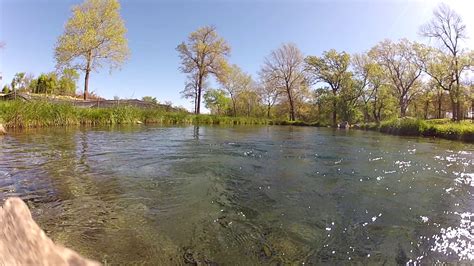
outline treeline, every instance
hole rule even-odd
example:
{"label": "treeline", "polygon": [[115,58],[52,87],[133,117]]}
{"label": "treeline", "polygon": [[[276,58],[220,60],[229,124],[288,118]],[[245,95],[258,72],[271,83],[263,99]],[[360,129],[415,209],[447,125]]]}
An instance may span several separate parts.
{"label": "treeline", "polygon": [[77,87],[77,82],[79,78],[79,75],[77,71],[73,69],[64,69],[60,72],[54,72],[44,73],[35,78],[32,74],[28,74],[24,72],[16,73],[13,78],[10,84],[3,85],[2,93],[7,94],[11,92],[26,93],[49,94],[54,95],[75,96]]}
{"label": "treeline", "polygon": [[[189,76],[181,95],[192,100],[195,106],[194,111],[198,115],[201,110],[201,98],[211,113],[222,115],[263,117],[294,120],[315,121],[336,125],[339,121],[358,122],[379,122],[390,118],[410,116],[426,119],[431,118],[443,118],[448,114],[453,120],[458,121],[466,117],[472,117],[472,110],[474,103],[473,69],[474,61],[474,51],[462,46],[466,37],[466,27],[463,23],[461,17],[446,5],[440,5],[434,12],[434,16],[431,21],[420,27],[420,35],[434,41],[438,46],[431,46],[404,39],[398,41],[384,40],[365,52],[351,55],[343,51],[330,50],[323,52],[320,56],[304,55],[294,43],[283,44],[266,57],[256,79],[235,65],[229,63],[230,45],[218,35],[215,27],[205,26],[190,34],[187,41],[180,44],[177,48],[182,63],[181,71]],[[218,88],[209,88],[209,77],[214,77],[218,84]]]}

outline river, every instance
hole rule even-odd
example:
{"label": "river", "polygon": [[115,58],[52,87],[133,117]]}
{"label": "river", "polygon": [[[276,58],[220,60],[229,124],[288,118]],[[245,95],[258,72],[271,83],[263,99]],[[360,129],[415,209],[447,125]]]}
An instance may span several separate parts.
{"label": "river", "polygon": [[461,142],[386,135],[374,132],[336,130],[327,128],[268,126],[248,126],[228,127],[210,126],[166,127],[137,125],[103,128],[49,128],[16,132],[0,138],[0,200],[16,195],[27,201],[35,219],[52,239],[90,258],[106,263],[134,264],[143,263],[162,265],[191,263],[238,265],[275,264],[372,263],[376,264],[452,262],[474,263],[474,145]]}

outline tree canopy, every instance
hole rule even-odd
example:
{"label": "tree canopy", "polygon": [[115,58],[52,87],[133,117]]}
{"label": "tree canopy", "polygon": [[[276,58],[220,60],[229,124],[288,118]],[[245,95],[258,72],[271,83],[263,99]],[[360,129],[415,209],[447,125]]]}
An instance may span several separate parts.
{"label": "tree canopy", "polygon": [[214,75],[217,79],[223,75],[223,71],[226,67],[227,63],[226,57],[230,55],[230,47],[224,39],[218,35],[215,27],[211,26],[205,26],[193,32],[188,36],[188,40],[178,45],[176,49],[181,60],[181,65],[180,70],[184,73],[188,74],[189,83],[197,89],[195,104],[196,103],[195,111],[196,115],[200,113],[201,96],[203,92],[203,86],[209,75]]}
{"label": "tree canopy", "polygon": [[85,72],[84,95],[84,99],[87,99],[89,91],[88,87],[90,72],[98,69],[107,64],[111,70],[121,66],[129,56],[128,42],[125,35],[126,31],[124,22],[120,15],[120,5],[118,0],[85,0],[85,2],[72,8],[72,16],[65,25],[64,33],[59,38],[55,50],[55,56],[58,68],[71,68]]}

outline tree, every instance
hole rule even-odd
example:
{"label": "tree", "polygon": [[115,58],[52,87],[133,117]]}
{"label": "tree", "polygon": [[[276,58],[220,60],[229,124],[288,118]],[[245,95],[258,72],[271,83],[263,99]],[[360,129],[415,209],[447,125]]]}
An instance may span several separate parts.
{"label": "tree", "polygon": [[[199,82],[197,73],[190,73],[187,78],[184,89],[180,92],[183,98],[189,99],[193,99],[194,111],[195,114],[197,114],[197,110],[198,92],[198,84]],[[207,90],[208,84],[207,82],[203,82],[201,86],[203,91]]]}
{"label": "tree", "polygon": [[16,98],[16,93],[19,91],[23,91],[27,89],[28,88],[32,78],[31,74],[27,75],[26,73],[22,72],[18,73],[16,73],[13,78],[11,84],[11,88],[14,93]]}
{"label": "tree", "polygon": [[417,44],[411,42],[405,39],[403,39],[397,43],[387,40],[381,42],[371,49],[369,53],[383,69],[384,72],[387,76],[388,83],[390,84],[393,89],[394,95],[399,99],[400,117],[405,117],[408,106],[414,96],[417,92],[417,86],[416,82],[421,75],[422,71],[419,65],[417,50]]}
{"label": "tree", "polygon": [[253,82],[251,82],[251,84],[244,89],[243,90],[239,90],[236,99],[238,99],[239,110],[241,110],[241,113],[246,115],[248,117],[257,115],[259,108],[258,108],[260,101],[259,95],[256,90],[254,84],[253,86]]}
{"label": "tree", "polygon": [[463,22],[461,17],[453,10],[448,6],[444,4],[440,4],[434,11],[432,20],[420,28],[420,35],[437,40],[441,44],[441,48],[435,54],[431,59],[435,61],[425,65],[425,72],[433,78],[441,88],[449,92],[452,104],[453,120],[458,121],[462,119],[461,110],[461,80],[462,72],[468,68],[472,64],[471,60],[462,59],[464,51],[460,47],[460,41],[467,38],[466,26]]}
{"label": "tree", "polygon": [[7,83],[6,86],[5,84],[2,90],[2,93],[5,94],[11,93],[9,92],[11,91],[9,86],[8,85]]}
{"label": "tree", "polygon": [[276,50],[272,51],[270,55],[265,58],[264,64],[260,72],[264,79],[272,82],[279,88],[283,88],[288,100],[289,106],[289,112],[290,120],[294,120],[296,119],[294,95],[306,83],[306,79],[304,75],[304,59],[302,53],[293,43],[282,44],[282,46]]}
{"label": "tree", "polygon": [[279,88],[277,84],[272,80],[265,80],[265,77],[261,77],[261,81],[259,85],[257,86],[257,90],[260,98],[263,104],[265,105],[266,109],[267,118],[270,118],[271,110],[271,109],[275,104],[278,98],[282,93],[283,92],[282,88]]}
{"label": "tree", "polygon": [[253,81],[251,76],[243,72],[238,66],[234,64],[229,67],[225,73],[224,72],[220,79],[221,86],[222,84],[222,89],[228,93],[232,102],[233,116],[237,116],[236,104],[237,102],[237,97],[242,93],[249,90],[252,85]]}
{"label": "tree", "polygon": [[142,101],[150,103],[157,104],[158,102],[156,98],[157,97],[148,96],[144,96],[143,98],[142,96]]}
{"label": "tree", "polygon": [[74,95],[76,91],[77,85],[76,85],[79,78],[79,75],[77,71],[73,69],[72,69],[67,68],[62,70],[61,76],[58,82],[59,82],[58,87],[58,94],[63,95]]}
{"label": "tree", "polygon": [[354,71],[354,77],[357,81],[358,86],[360,87],[361,93],[361,98],[363,102],[364,107],[363,105],[364,122],[368,122],[370,117],[369,106],[369,101],[373,98],[374,90],[370,85],[369,78],[375,70],[376,64],[373,64],[372,60],[367,54],[363,53],[364,54],[354,54],[352,57],[352,64]]}
{"label": "tree", "polygon": [[24,86],[24,80],[26,73],[22,72],[18,73],[16,73],[13,78],[11,83],[11,87],[13,91],[15,91],[20,88]]}
{"label": "tree", "polygon": [[[363,53],[365,54],[357,54],[353,56],[352,64],[354,70],[354,74],[362,91],[361,96],[364,106],[364,110],[363,110],[365,122],[368,122],[371,112],[376,123],[380,123],[382,111],[385,107],[384,104],[388,101],[385,101],[387,95],[386,90],[386,82],[382,67],[370,55]],[[385,87],[385,90],[381,90]]]}
{"label": "tree", "polygon": [[73,14],[66,24],[64,33],[59,38],[55,50],[55,56],[58,68],[71,68],[85,72],[84,95],[84,100],[88,99],[89,89],[89,76],[92,70],[97,70],[105,64],[109,65],[110,70],[120,67],[126,60],[129,56],[129,52],[127,40],[125,36],[126,30],[124,23],[119,13],[120,7],[118,0],[86,0],[80,5],[73,7]]}
{"label": "tree", "polygon": [[230,103],[230,99],[226,97],[226,93],[222,90],[212,89],[208,89],[204,94],[204,100],[206,108],[208,108],[211,112],[211,114],[222,115],[226,113],[229,108]]}
{"label": "tree", "polygon": [[333,126],[337,126],[337,114],[338,92],[344,88],[349,89],[352,75],[348,70],[350,63],[350,55],[345,52],[338,53],[336,50],[332,49],[324,52],[322,57],[312,56],[306,57],[306,69],[311,76],[314,83],[323,82],[328,84],[331,89],[333,95],[332,100],[333,104],[332,117],[332,122]]}
{"label": "tree", "polygon": [[53,94],[58,90],[59,86],[59,81],[56,73],[52,72],[46,74],[42,74],[38,77],[35,91],[32,92],[37,93]]}
{"label": "tree", "polygon": [[183,42],[177,46],[176,50],[178,51],[182,66],[179,68],[182,72],[190,75],[190,85],[197,89],[197,95],[195,113],[199,115],[200,111],[201,96],[203,92],[204,84],[210,74],[211,74],[218,78],[221,76],[222,72],[226,65],[226,58],[230,53],[230,47],[225,40],[218,35],[215,27],[209,26],[205,26],[190,34],[186,43]]}

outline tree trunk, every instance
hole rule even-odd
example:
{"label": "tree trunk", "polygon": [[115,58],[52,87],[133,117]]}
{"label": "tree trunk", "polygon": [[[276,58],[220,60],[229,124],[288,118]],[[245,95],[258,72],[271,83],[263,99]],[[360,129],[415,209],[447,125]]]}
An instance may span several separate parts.
{"label": "tree trunk", "polygon": [[369,112],[369,108],[368,103],[365,103],[364,110],[364,121],[365,123],[369,122],[370,116]]}
{"label": "tree trunk", "polygon": [[456,106],[457,110],[456,111],[457,116],[456,117],[456,121],[461,121],[463,118],[463,116],[461,108],[461,104],[459,100],[458,99]]}
{"label": "tree trunk", "polygon": [[431,103],[427,100],[425,103],[424,114],[424,118],[425,120],[428,119],[429,103]]}
{"label": "tree trunk", "polygon": [[197,91],[194,96],[194,114],[197,114]]}
{"label": "tree trunk", "polygon": [[401,97],[399,102],[400,106],[400,116],[401,118],[406,117],[406,112],[407,106],[405,100],[402,98]]}
{"label": "tree trunk", "polygon": [[233,116],[236,117],[236,104],[234,99],[232,99],[233,109]]}
{"label": "tree trunk", "polygon": [[332,90],[333,94],[333,108],[332,119],[332,123],[333,127],[337,127],[337,100],[336,96],[337,90],[334,89]]}
{"label": "tree trunk", "polygon": [[441,94],[438,98],[438,117],[436,118],[441,119],[442,117],[441,109],[442,107],[442,100],[443,94]]}
{"label": "tree trunk", "polygon": [[198,87],[197,100],[196,114],[200,114],[200,105],[201,101],[202,85],[202,79],[203,79],[202,75],[199,75]]}
{"label": "tree trunk", "polygon": [[378,123],[379,121],[377,114],[377,98],[376,94],[375,94],[373,102],[373,114],[375,122]]}
{"label": "tree trunk", "polygon": [[457,52],[455,51],[453,55],[455,60],[455,71],[456,69],[455,75],[456,85],[454,89],[455,89],[455,101],[456,115],[455,117],[453,112],[453,120],[456,121],[460,121],[461,119],[460,97],[459,96],[461,87],[460,76],[458,71],[457,70],[459,69],[458,66]]}
{"label": "tree trunk", "polygon": [[453,121],[457,121],[457,105],[455,99],[454,100],[452,96],[451,98],[451,102],[452,112],[452,119]]}
{"label": "tree trunk", "polygon": [[88,99],[89,93],[88,87],[90,71],[91,70],[87,69],[85,75],[85,79],[84,90],[83,99],[86,100]]}
{"label": "tree trunk", "polygon": [[295,117],[294,104],[292,96],[290,91],[287,87],[287,91],[290,105],[290,119],[291,121],[295,121]]}
{"label": "tree trunk", "polygon": [[84,93],[83,97],[86,101],[89,96],[89,91],[88,87],[90,71],[91,71],[92,57],[92,51],[89,51],[88,54],[86,70],[85,76]]}
{"label": "tree trunk", "polygon": [[267,110],[267,118],[270,118],[271,105],[268,105]]}

